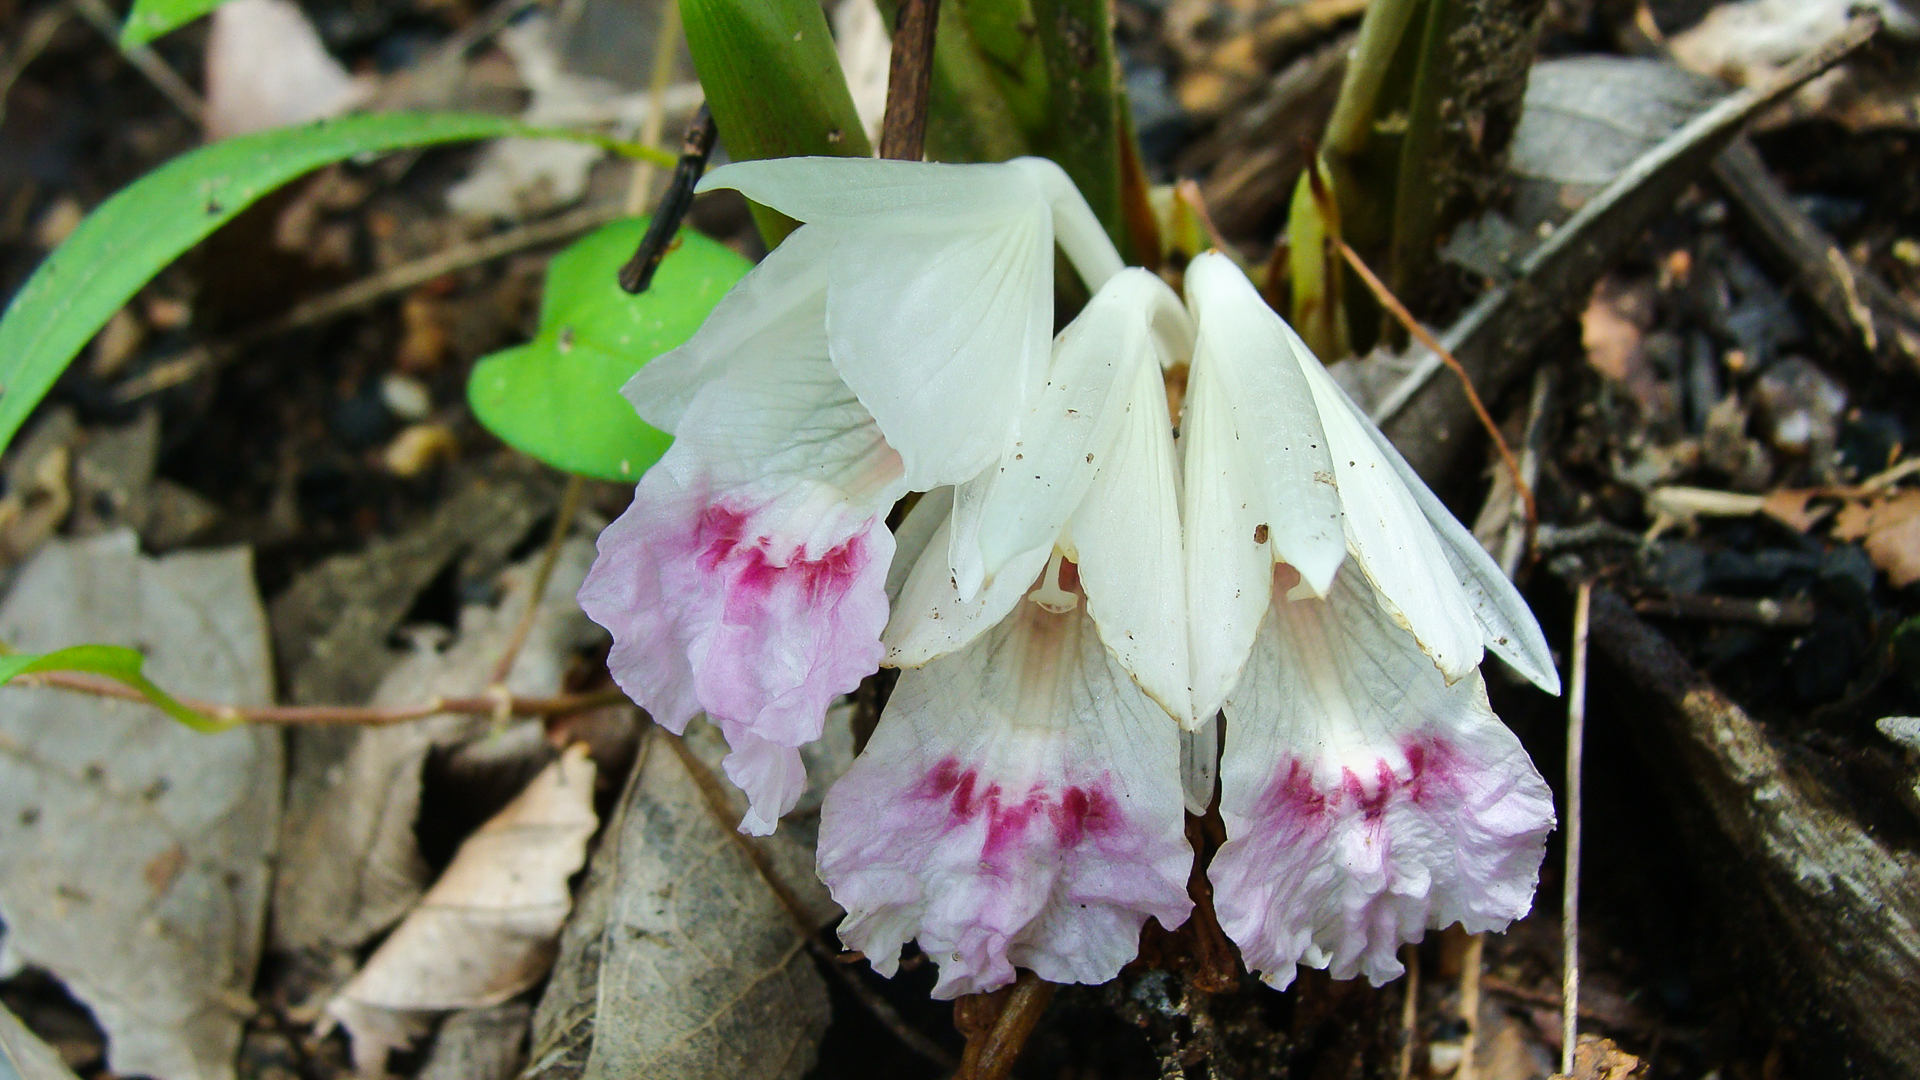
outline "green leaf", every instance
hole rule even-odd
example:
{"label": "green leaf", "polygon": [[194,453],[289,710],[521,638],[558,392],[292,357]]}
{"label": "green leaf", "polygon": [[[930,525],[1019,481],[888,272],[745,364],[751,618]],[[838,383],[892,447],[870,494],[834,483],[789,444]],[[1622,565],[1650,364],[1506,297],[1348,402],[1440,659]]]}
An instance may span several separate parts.
{"label": "green leaf", "polygon": [[98,207],[35,272],[15,296],[0,324],[0,452],[71,360],[114,312],[167,264],[257,200],[311,170],[365,153],[509,135],[587,141],[614,151],[672,165],[673,156],[615,141],[596,134],[530,127],[510,118],[473,114],[384,113],[353,116],[233,138],[189,152],[131,184]]}
{"label": "green leaf", "polygon": [[479,421],[514,448],[561,469],[611,481],[634,481],[665,452],[672,439],[643,422],[618,390],[646,361],[687,341],[725,292],[752,267],[748,261],[726,247],[692,230],[682,230],[676,245],[662,261],[648,291],[634,297],[617,284],[617,271],[635,250],[649,220],[640,218],[614,222],[558,254],[549,267],[536,340],[483,358],[474,369],[467,388],[470,403]]}
{"label": "green leaf", "polygon": [[[734,160],[797,156],[871,156],[872,149],[854,107],[819,0],[679,0],[689,50],[722,140]],[[756,220],[771,246],[795,227],[789,219],[756,206]]]}
{"label": "green leaf", "polygon": [[43,654],[0,654],[0,687],[19,676],[52,671],[80,672],[111,678],[139,692],[152,704],[185,726],[204,732],[216,732],[231,727],[233,723],[216,720],[186,706],[148,679],[143,672],[143,656],[133,649],[100,644],[74,646]]}
{"label": "green leaf", "polygon": [[119,44],[124,49],[142,45],[206,14],[222,4],[226,0],[136,0],[122,29]]}
{"label": "green leaf", "polygon": [[1137,262],[1122,213],[1122,139],[1129,137],[1130,121],[1115,50],[1111,0],[1032,0],[1036,36],[1051,92],[1051,128],[1034,142],[1036,151],[1058,162],[1069,175],[1124,255]]}

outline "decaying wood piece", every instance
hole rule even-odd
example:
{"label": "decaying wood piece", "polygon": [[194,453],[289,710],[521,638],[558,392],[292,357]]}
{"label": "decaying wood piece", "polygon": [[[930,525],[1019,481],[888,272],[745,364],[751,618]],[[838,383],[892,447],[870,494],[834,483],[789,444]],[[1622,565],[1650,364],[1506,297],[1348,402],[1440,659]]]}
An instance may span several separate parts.
{"label": "decaying wood piece", "polygon": [[1690,845],[1723,884],[1727,941],[1738,960],[1770,976],[1770,990],[1758,994],[1794,1032],[1787,1045],[1805,1076],[1913,1077],[1920,1073],[1920,854],[1890,846],[1851,816],[1819,781],[1799,768],[1764,729],[1691,666],[1670,642],[1646,624],[1617,595],[1597,590],[1592,607],[1591,641],[1604,665],[1612,668],[1614,692],[1635,707],[1617,714],[1649,718],[1632,732],[1681,807]]}

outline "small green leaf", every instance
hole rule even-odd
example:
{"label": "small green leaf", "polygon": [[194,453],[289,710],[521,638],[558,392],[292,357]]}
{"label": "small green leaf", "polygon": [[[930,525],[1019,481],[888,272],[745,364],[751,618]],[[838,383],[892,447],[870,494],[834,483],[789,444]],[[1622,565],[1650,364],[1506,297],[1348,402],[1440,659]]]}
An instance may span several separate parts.
{"label": "small green leaf", "polygon": [[671,166],[673,156],[613,141],[597,134],[530,127],[510,118],[473,114],[384,113],[353,116],[237,137],[189,152],[136,181],[98,207],[35,272],[16,295],[0,322],[0,452],[71,360],[116,310],[167,264],[257,200],[311,170],[365,153],[509,135],[586,141],[618,153],[643,156]]}
{"label": "small green leaf", "polygon": [[139,692],[152,704],[185,726],[204,732],[217,732],[233,726],[232,722],[221,722],[189,708],[148,679],[143,672],[143,656],[133,649],[100,644],[74,646],[43,654],[18,654],[0,655],[0,687],[22,675],[56,671],[80,672],[111,678]]}
{"label": "small green leaf", "polygon": [[212,11],[227,0],[136,0],[122,29],[119,44],[124,49],[142,45]]}
{"label": "small green leaf", "polygon": [[558,254],[549,266],[538,331],[533,342],[485,357],[474,369],[467,388],[470,403],[479,421],[514,448],[561,469],[611,481],[635,481],[666,449],[672,439],[642,421],[618,390],[646,361],[687,341],[725,292],[752,267],[748,261],[721,244],[690,230],[683,230],[644,294],[627,295],[617,284],[618,269],[635,251],[649,219],[637,218],[614,222]]}

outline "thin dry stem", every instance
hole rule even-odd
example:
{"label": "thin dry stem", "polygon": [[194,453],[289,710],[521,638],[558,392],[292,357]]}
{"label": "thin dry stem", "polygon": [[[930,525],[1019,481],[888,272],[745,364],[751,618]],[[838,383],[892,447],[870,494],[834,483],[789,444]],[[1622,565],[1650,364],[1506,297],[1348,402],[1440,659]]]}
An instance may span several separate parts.
{"label": "thin dry stem", "polygon": [[1406,973],[1402,983],[1404,994],[1401,1015],[1402,1043],[1399,1051],[1397,1073],[1398,1080],[1410,1080],[1418,1041],[1419,992],[1420,988],[1420,963],[1418,946],[1410,944],[1404,947]]}
{"label": "thin dry stem", "polygon": [[555,522],[529,591],[526,607],[515,624],[511,638],[494,666],[489,681],[489,686],[503,686],[540,613],[542,602],[560,553],[570,532],[584,494],[585,478],[579,474],[572,474],[564,490]]}
{"label": "thin dry stem", "polygon": [[[659,145],[664,128],[666,93],[674,75],[681,32],[681,20],[678,0],[667,0],[662,4],[649,87],[650,107],[639,134],[639,143],[652,147]],[[625,208],[628,214],[637,216],[645,212],[651,201],[651,192],[657,171],[657,165],[644,159],[636,159],[633,164]]]}
{"label": "thin dry stem", "polygon": [[1333,238],[1348,263],[1368,286],[1382,306],[1388,309],[1413,337],[1439,357],[1456,374],[1469,403],[1492,440],[1509,474],[1516,491],[1524,502],[1529,546],[1538,526],[1537,508],[1531,486],[1527,484],[1519,463],[1478,394],[1469,375],[1460,363],[1410,312],[1343,239]]}
{"label": "thin dry stem", "polygon": [[1592,590],[1591,582],[1582,582],[1578,587],[1574,617],[1572,665],[1569,694],[1566,763],[1567,774],[1565,839],[1566,843],[1562,923],[1563,952],[1561,1073],[1572,1074],[1577,1043],[1579,980],[1578,943],[1582,788],[1581,781],[1588,665],[1588,647]]}
{"label": "thin dry stem", "polygon": [[[414,705],[384,708],[329,705],[244,707],[189,698],[176,699],[186,708],[225,723],[277,724],[323,726],[346,725],[390,725],[442,714],[495,715],[557,717],[591,710],[625,700],[625,694],[615,686],[600,690],[549,697],[523,697],[493,693],[453,698],[436,698]],[[38,686],[145,704],[148,699],[139,691],[110,679],[72,672],[48,672],[16,677],[15,685]]]}
{"label": "thin dry stem", "polygon": [[1462,964],[1459,1000],[1459,1018],[1464,1022],[1466,1030],[1461,1042],[1462,1055],[1454,1080],[1475,1080],[1481,991],[1480,986],[1486,934],[1470,935]]}
{"label": "thin dry stem", "polygon": [[[152,49],[145,45],[133,45],[119,50],[124,59],[144,76],[181,113],[197,124],[203,124],[206,118],[206,105],[200,95]],[[118,44],[121,32],[118,17],[102,0],[73,0],[75,11],[112,43]]]}
{"label": "thin dry stem", "polygon": [[903,0],[899,3],[890,61],[888,90],[879,143],[879,157],[917,161],[922,158],[929,105],[933,50],[940,5],[939,0]]}

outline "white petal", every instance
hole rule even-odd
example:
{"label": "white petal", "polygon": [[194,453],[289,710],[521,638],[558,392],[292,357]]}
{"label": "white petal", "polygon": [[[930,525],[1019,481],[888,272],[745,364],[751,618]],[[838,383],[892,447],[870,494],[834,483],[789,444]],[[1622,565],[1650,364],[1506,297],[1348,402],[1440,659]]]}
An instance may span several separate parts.
{"label": "white petal", "polygon": [[749,487],[761,493],[781,492],[788,498],[811,500],[827,497],[843,500],[861,517],[883,513],[907,490],[899,458],[870,416],[823,355],[756,356],[736,363],[696,395],[683,415],[673,451],[656,467],[672,470],[697,469],[707,483],[720,488]]}
{"label": "white petal", "polygon": [[1052,541],[1085,496],[1129,413],[1135,368],[1150,368],[1158,386],[1160,365],[1155,349],[1155,323],[1170,324],[1165,337],[1190,338],[1192,332],[1177,298],[1157,276],[1136,267],[1112,278],[1056,340],[1045,382],[1019,423],[997,466],[970,483],[956,508],[953,547],[954,572],[964,594],[971,583],[988,581],[1012,555]]}
{"label": "white petal", "polygon": [[1223,255],[1208,252],[1194,259],[1187,272],[1187,294],[1198,329],[1193,375],[1215,378],[1232,410],[1235,432],[1255,473],[1242,483],[1259,491],[1265,501],[1258,508],[1267,527],[1275,560],[1292,564],[1316,593],[1323,592],[1344,558],[1340,494],[1334,487],[1334,462],[1317,401],[1304,374],[1306,366],[1320,367],[1295,334],[1266,304],[1243,273]]}
{"label": "white petal", "polygon": [[675,432],[697,389],[738,363],[786,358],[827,358],[825,319],[828,258],[832,250],[832,237],[823,230],[803,228],[794,232],[725,294],[693,336],[682,345],[651,360],[629,379],[621,391],[648,423],[664,431]]}
{"label": "white petal", "polygon": [[1478,618],[1433,529],[1400,476],[1370,436],[1366,422],[1348,404],[1343,392],[1318,362],[1302,347],[1298,364],[1308,377],[1334,459],[1334,471],[1344,512],[1348,544],[1357,564],[1376,588],[1376,599],[1393,620],[1409,631],[1450,681],[1475,673],[1483,655],[1482,632]]}
{"label": "white petal", "polygon": [[1491,712],[1478,674],[1449,685],[1406,633],[1383,614],[1362,574],[1342,572],[1326,599],[1287,600],[1282,580],[1242,684],[1226,707],[1227,739],[1221,769],[1221,813],[1229,838],[1209,868],[1222,928],[1239,944],[1249,968],[1277,987],[1291,982],[1297,964],[1328,968],[1337,979],[1363,974],[1377,984],[1400,973],[1398,946],[1457,921],[1471,933],[1499,929],[1528,912],[1554,814],[1550,792],[1513,734]]}
{"label": "white petal", "polygon": [[1394,467],[1439,537],[1448,562],[1463,587],[1481,625],[1486,648],[1543,691],[1557,695],[1562,687],[1550,648],[1529,606],[1485,549],[1433,493],[1381,431],[1371,423],[1350,399],[1346,399],[1347,408],[1360,422],[1388,462]]}
{"label": "white petal", "polygon": [[1196,726],[1189,673],[1189,641],[1178,492],[1171,427],[1159,363],[1139,355],[1130,373],[1123,373],[1122,421],[1085,497],[1071,519],[1069,533],[1090,615],[1117,659],[1151,697],[1186,726]]}
{"label": "white petal", "polygon": [[953,505],[953,491],[949,488],[938,488],[921,495],[895,531],[895,557],[889,569],[886,588],[890,603],[897,603],[911,572],[940,530],[950,518]]}
{"label": "white petal", "polygon": [[1014,423],[1038,388],[1048,360],[1052,328],[1052,239],[1045,206],[1035,205],[988,228],[952,229],[944,232],[904,234],[869,226],[840,228],[832,262],[827,311],[829,341],[835,363],[903,456],[911,487],[918,489],[963,481],[986,469],[999,455]]}
{"label": "white petal", "polygon": [[1218,712],[1209,715],[1199,729],[1181,732],[1181,771],[1186,810],[1196,816],[1204,816],[1212,804],[1218,777],[1220,730]]}
{"label": "white petal", "polygon": [[894,598],[892,613],[881,640],[886,647],[885,665],[900,668],[915,668],[960,649],[999,622],[1031,588],[1053,552],[1053,541],[1012,558],[990,586],[963,600],[948,569],[945,557],[951,520],[941,522]]}
{"label": "white petal", "polygon": [[1018,215],[1047,200],[1032,171],[1003,164],[933,164],[893,160],[832,157],[788,157],[730,163],[709,173],[698,186],[698,192],[731,187],[751,199],[803,222],[833,224],[883,224],[892,229],[906,228],[936,231],[993,226],[1009,215]]}
{"label": "white petal", "polygon": [[1177,927],[1192,909],[1185,885],[1192,857],[1184,836],[1176,730],[1116,666],[1083,613],[1054,614],[1023,602],[1014,615],[963,652],[903,675],[862,757],[829,792],[822,810],[818,867],[835,900],[849,912],[838,933],[884,974],[893,974],[901,946],[913,937],[940,968],[936,999],[989,990],[1012,981],[1016,964],[1054,982],[1102,982],[1136,954],[1140,929],[1148,916]]}

